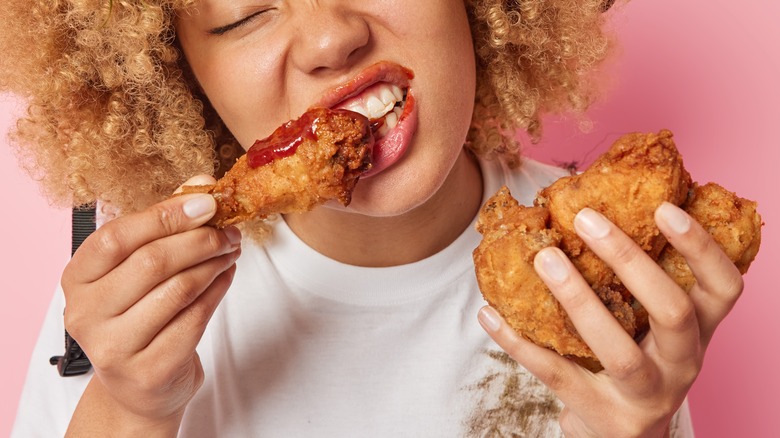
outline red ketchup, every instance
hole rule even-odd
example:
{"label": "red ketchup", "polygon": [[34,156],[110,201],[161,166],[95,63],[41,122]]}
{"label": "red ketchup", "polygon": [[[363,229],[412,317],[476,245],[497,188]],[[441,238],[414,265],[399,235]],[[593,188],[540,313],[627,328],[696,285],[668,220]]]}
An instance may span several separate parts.
{"label": "red ketchup", "polygon": [[289,121],[278,128],[269,136],[264,139],[258,140],[253,144],[247,152],[247,160],[250,168],[256,168],[270,163],[275,160],[287,157],[292,155],[296,152],[299,145],[305,140],[317,140],[316,126],[321,114],[328,110],[320,109],[305,112],[299,119]]}

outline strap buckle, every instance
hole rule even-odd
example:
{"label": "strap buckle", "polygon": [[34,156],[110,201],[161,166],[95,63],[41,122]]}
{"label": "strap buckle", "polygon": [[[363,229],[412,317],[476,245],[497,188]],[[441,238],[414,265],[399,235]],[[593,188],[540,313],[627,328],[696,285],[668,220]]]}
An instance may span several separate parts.
{"label": "strap buckle", "polygon": [[49,359],[50,365],[56,365],[60,376],[65,377],[81,375],[86,373],[91,369],[91,364],[88,358],[76,341],[66,332],[65,341],[65,355],[61,356],[53,356]]}

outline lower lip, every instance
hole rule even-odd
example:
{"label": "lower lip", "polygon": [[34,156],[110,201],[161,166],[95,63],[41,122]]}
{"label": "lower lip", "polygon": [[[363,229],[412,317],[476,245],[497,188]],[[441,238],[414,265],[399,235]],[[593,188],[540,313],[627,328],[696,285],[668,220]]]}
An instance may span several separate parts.
{"label": "lower lip", "polygon": [[373,148],[371,169],[361,175],[361,179],[369,178],[381,172],[391,166],[402,158],[405,154],[410,144],[417,127],[417,112],[416,103],[413,95],[409,92],[403,112],[400,117],[397,125],[393,128],[382,138],[375,143]]}

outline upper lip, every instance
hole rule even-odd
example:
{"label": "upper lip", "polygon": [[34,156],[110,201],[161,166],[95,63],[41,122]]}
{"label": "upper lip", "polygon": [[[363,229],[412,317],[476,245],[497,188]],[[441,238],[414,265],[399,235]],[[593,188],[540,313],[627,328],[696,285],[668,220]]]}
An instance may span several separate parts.
{"label": "upper lip", "polygon": [[386,82],[404,88],[408,88],[409,82],[414,76],[412,71],[398,64],[388,61],[381,61],[367,67],[351,79],[326,91],[322,96],[315,106],[329,108],[335,107],[339,103],[357,95],[372,85],[381,82]]}

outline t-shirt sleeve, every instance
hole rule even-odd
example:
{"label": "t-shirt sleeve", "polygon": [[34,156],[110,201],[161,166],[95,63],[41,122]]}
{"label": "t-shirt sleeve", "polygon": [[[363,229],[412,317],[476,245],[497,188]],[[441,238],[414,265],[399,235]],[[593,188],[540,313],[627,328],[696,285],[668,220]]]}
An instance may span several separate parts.
{"label": "t-shirt sleeve", "polygon": [[45,317],[44,323],[33,351],[21,397],[19,403],[16,419],[11,434],[11,438],[31,438],[64,436],[75,408],[91,377],[92,372],[79,376],[61,377],[54,366],[49,364],[49,357],[64,354],[64,325],[63,321],[64,297],[61,288],[57,288]]}

